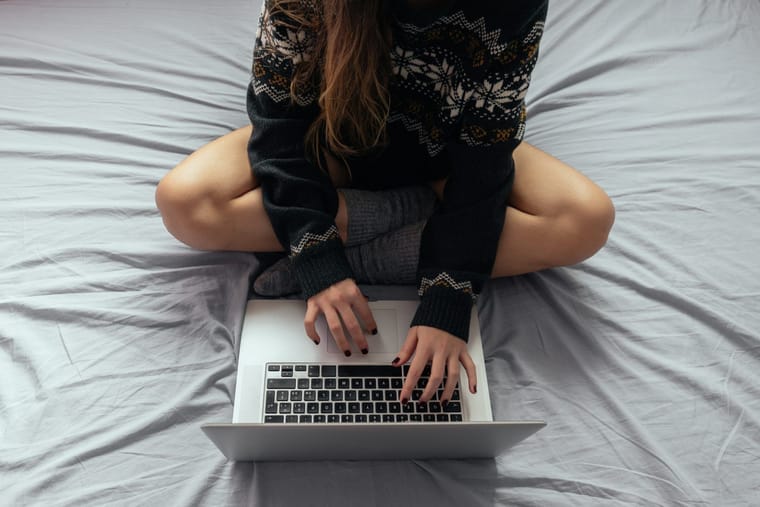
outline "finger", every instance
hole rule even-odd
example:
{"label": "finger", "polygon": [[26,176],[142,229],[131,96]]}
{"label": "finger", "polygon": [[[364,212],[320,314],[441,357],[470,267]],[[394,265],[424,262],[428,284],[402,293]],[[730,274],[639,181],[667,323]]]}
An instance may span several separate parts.
{"label": "finger", "polygon": [[315,323],[319,313],[319,310],[316,304],[307,304],[307,308],[304,320],[305,331],[307,335],[315,344],[319,344],[321,340],[316,330]]}
{"label": "finger", "polygon": [[417,351],[410,365],[400,396],[403,404],[406,401],[412,400],[412,394],[423,371],[427,363],[428,357],[420,351]]}
{"label": "finger", "polygon": [[341,320],[338,314],[334,308],[328,307],[324,312],[327,323],[335,341],[340,349],[343,351],[346,356],[351,356],[350,346],[346,338]]}
{"label": "finger", "polygon": [[459,358],[456,356],[451,356],[448,358],[447,371],[447,378],[444,390],[440,398],[442,403],[447,403],[450,401],[459,378],[460,367]]}
{"label": "finger", "polygon": [[364,296],[362,295],[352,304],[352,308],[364,324],[366,331],[373,335],[377,334],[377,325],[368,303]]}
{"label": "finger", "polygon": [[417,326],[410,328],[408,332],[407,337],[396,357],[391,363],[395,366],[400,366],[406,363],[411,358],[415,351],[417,344]]}
{"label": "finger", "polygon": [[438,388],[442,382],[447,358],[444,351],[439,351],[434,354],[428,381],[420,399],[420,401],[428,402],[436,393]]}
{"label": "finger", "polygon": [[345,327],[354,342],[364,354],[368,353],[368,346],[367,341],[359,322],[350,305],[346,304],[338,307],[339,313]]}
{"label": "finger", "polygon": [[477,392],[477,382],[476,367],[469,354],[465,349],[460,356],[460,360],[465,369],[467,375],[469,387],[469,391],[474,394]]}

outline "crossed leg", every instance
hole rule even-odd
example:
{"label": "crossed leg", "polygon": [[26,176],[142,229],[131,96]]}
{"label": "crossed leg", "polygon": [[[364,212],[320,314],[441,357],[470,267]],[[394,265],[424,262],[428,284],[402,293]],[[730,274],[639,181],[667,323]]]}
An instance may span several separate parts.
{"label": "crossed leg", "polygon": [[[579,262],[591,256],[604,245],[614,220],[614,208],[608,196],[593,182],[573,168],[523,141],[514,152],[515,179],[492,273],[494,277],[511,276]],[[211,142],[190,155],[162,179],[156,190],[156,202],[168,231],[184,244],[203,250],[228,250],[258,252],[268,252],[284,250],[273,230],[263,205],[263,196],[250,166],[246,149],[251,130],[249,126],[234,131]],[[347,221],[345,205],[341,198],[335,222],[344,238]]]}

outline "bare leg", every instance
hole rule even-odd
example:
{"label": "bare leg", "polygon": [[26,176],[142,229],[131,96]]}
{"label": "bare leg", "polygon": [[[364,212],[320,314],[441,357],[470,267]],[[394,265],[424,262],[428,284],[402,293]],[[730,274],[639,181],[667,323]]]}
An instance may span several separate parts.
{"label": "bare leg", "polygon": [[614,220],[614,208],[607,194],[589,179],[563,162],[524,142],[515,151],[515,180],[492,274],[493,278],[533,272],[552,267],[575,264],[593,255],[605,244]]}
{"label": "bare leg", "polygon": [[[247,143],[251,133],[251,125],[236,130],[209,143],[190,155],[164,177],[156,189],[156,203],[161,212],[167,230],[179,240],[192,247],[204,250],[231,250],[257,252],[283,251],[283,248],[275,234],[263,205],[263,196],[251,168],[247,153]],[[346,214],[343,199],[339,196],[341,205],[335,219],[341,234],[345,235]]]}

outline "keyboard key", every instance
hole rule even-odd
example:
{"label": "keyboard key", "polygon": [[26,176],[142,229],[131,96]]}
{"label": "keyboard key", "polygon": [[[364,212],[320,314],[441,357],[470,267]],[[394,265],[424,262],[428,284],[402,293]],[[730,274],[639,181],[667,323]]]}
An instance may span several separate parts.
{"label": "keyboard key", "polygon": [[409,417],[410,422],[422,422],[422,415],[420,414],[410,414]]}
{"label": "keyboard key", "polygon": [[264,422],[267,423],[283,423],[284,421],[284,416],[278,415],[266,415],[265,418]]}
{"label": "keyboard key", "polygon": [[275,401],[275,392],[273,391],[267,391],[266,394],[266,403],[274,403]]}
{"label": "keyboard key", "polygon": [[389,389],[390,385],[390,380],[387,378],[382,378],[378,379],[378,388],[383,389]]}
{"label": "keyboard key", "polygon": [[308,368],[308,377],[319,377],[320,373],[320,366],[318,365],[309,365]]}
{"label": "keyboard key", "polygon": [[461,422],[462,420],[462,415],[460,414],[450,414],[450,421],[455,422]]}
{"label": "keyboard key", "polygon": [[299,423],[311,423],[312,421],[312,416],[310,415],[301,415],[299,418]]}
{"label": "keyboard key", "polygon": [[400,378],[395,378],[391,379],[391,387],[394,389],[399,390],[403,388],[403,380]]}
{"label": "keyboard key", "polygon": [[310,385],[309,379],[307,378],[299,378],[297,381],[297,388],[300,389],[305,390],[303,389],[308,389]]}
{"label": "keyboard key", "polygon": [[380,415],[376,414],[373,414],[369,415],[369,422],[373,423],[380,422],[382,420]]}
{"label": "keyboard key", "polygon": [[280,365],[274,364],[269,364],[267,369],[269,370],[267,371],[280,371]]}
{"label": "keyboard key", "polygon": [[293,371],[293,365],[282,365],[281,367],[282,371]]}
{"label": "keyboard key", "polygon": [[325,402],[320,404],[320,412],[323,414],[328,414],[332,413],[333,409],[333,404],[330,402]]}
{"label": "keyboard key", "polygon": [[313,422],[316,423],[325,423],[326,421],[326,416],[324,415],[318,414],[313,416]]}
{"label": "keyboard key", "polygon": [[423,402],[418,402],[416,405],[416,412],[421,413],[426,413],[428,410],[427,403]]}
{"label": "keyboard key", "polygon": [[296,379],[292,378],[271,378],[267,380],[267,389],[294,389],[296,386]]}
{"label": "keyboard key", "polygon": [[436,401],[432,401],[428,403],[428,405],[430,412],[434,412],[436,413],[441,412],[442,408],[440,402]]}
{"label": "keyboard key", "polygon": [[294,415],[289,415],[285,417],[285,422],[288,423],[297,423],[298,421],[298,416]]}
{"label": "keyboard key", "polygon": [[402,409],[403,413],[413,413],[414,411],[415,405],[413,402],[409,402],[403,405],[402,404]]}
{"label": "keyboard key", "polygon": [[342,414],[346,413],[347,411],[347,404],[344,402],[337,402],[335,403],[334,404],[334,409],[335,413]]}
{"label": "keyboard key", "polygon": [[290,401],[301,401],[302,399],[302,391],[294,390],[290,392]]}
{"label": "keyboard key", "polygon": [[357,399],[357,391],[352,390],[348,390],[344,392],[344,399],[347,401],[356,401]]}
{"label": "keyboard key", "polygon": [[458,402],[449,402],[444,409],[444,412],[461,412],[461,404]]}
{"label": "keyboard key", "polygon": [[382,421],[385,422],[395,422],[395,416],[391,414],[384,414],[382,417]]}
{"label": "keyboard key", "polygon": [[331,392],[331,400],[334,401],[342,401],[343,399],[343,391],[337,390],[335,390]]}
{"label": "keyboard key", "polygon": [[408,422],[409,418],[410,417],[406,414],[398,414],[394,417],[396,418],[396,422]]}
{"label": "keyboard key", "polygon": [[289,391],[284,391],[280,390],[282,391],[277,391],[276,397],[276,401],[288,401],[289,399]]}
{"label": "keyboard key", "polygon": [[350,414],[343,414],[341,417],[341,423],[350,423],[354,422],[354,416]]}
{"label": "keyboard key", "polygon": [[316,391],[312,390],[308,390],[303,392],[303,400],[308,402],[309,401],[315,401],[316,399]]}
{"label": "keyboard key", "polygon": [[326,378],[325,380],[324,378],[324,383],[325,389],[335,389],[337,386],[337,382],[335,378]]}
{"label": "keyboard key", "polygon": [[319,404],[314,402],[307,404],[307,412],[310,414],[317,414],[319,411]]}
{"label": "keyboard key", "polygon": [[277,404],[275,403],[267,403],[265,407],[265,413],[268,414],[276,414],[277,412]]}
{"label": "keyboard key", "polygon": [[388,405],[389,412],[392,413],[400,413],[401,411],[401,404],[398,402],[390,402]]}
{"label": "keyboard key", "polygon": [[285,370],[283,367],[283,369],[281,372],[281,377],[285,378],[286,377],[293,377],[293,371],[291,370]]}
{"label": "keyboard key", "polygon": [[366,390],[362,390],[358,392],[358,399],[361,401],[367,401],[371,399],[371,395],[370,391]]}
{"label": "keyboard key", "polygon": [[383,401],[384,398],[383,391],[376,390],[371,392],[371,399],[374,401]]}
{"label": "keyboard key", "polygon": [[278,412],[281,414],[287,414],[291,413],[291,404],[289,403],[280,403],[278,408]]}
{"label": "keyboard key", "polygon": [[343,377],[393,377],[402,375],[400,369],[396,367],[383,365],[340,365],[338,368],[338,376]]}
{"label": "keyboard key", "polygon": [[351,388],[356,389],[361,389],[363,386],[363,380],[360,378],[352,378],[351,381]]}
{"label": "keyboard key", "polygon": [[371,402],[362,402],[361,405],[362,413],[373,413],[374,411],[374,404]]}
{"label": "keyboard key", "polygon": [[388,407],[386,403],[384,402],[378,402],[376,403],[375,404],[375,412],[381,414],[387,413],[388,411]]}
{"label": "keyboard key", "polygon": [[361,407],[360,403],[356,402],[350,402],[352,403],[348,403],[348,412],[351,413],[355,414],[361,412]]}
{"label": "keyboard key", "polygon": [[296,365],[295,367],[295,371],[307,371],[307,369],[306,365],[302,365]]}
{"label": "keyboard key", "polygon": [[340,422],[340,416],[338,415],[332,414],[327,416],[327,422],[330,423],[336,423]]}
{"label": "keyboard key", "polygon": [[311,379],[311,388],[314,389],[322,389],[323,387],[323,382],[322,378],[315,378]]}
{"label": "keyboard key", "polygon": [[299,402],[293,404],[293,413],[297,414],[301,414],[305,413],[306,408],[306,404],[301,402]]}
{"label": "keyboard key", "polygon": [[364,387],[367,389],[376,389],[377,385],[377,383],[376,379],[372,378],[366,378],[365,381]]}
{"label": "keyboard key", "polygon": [[384,393],[385,400],[388,401],[394,401],[397,399],[397,395],[396,391],[392,390],[386,390]]}
{"label": "keyboard key", "polygon": [[444,413],[438,413],[440,414],[436,414],[436,421],[441,422],[448,422],[449,420],[449,415]]}
{"label": "keyboard key", "polygon": [[339,378],[338,381],[338,387],[341,389],[348,389],[350,386],[350,379],[346,378]]}
{"label": "keyboard key", "polygon": [[330,391],[326,391],[322,390],[324,391],[318,391],[317,394],[317,400],[320,401],[329,401],[330,397]]}
{"label": "keyboard key", "polygon": [[368,422],[368,416],[364,414],[358,414],[354,416],[354,421],[357,423],[364,423]]}
{"label": "keyboard key", "polygon": [[322,369],[321,374],[322,377],[335,377],[336,375],[336,366],[334,365],[322,365]]}
{"label": "keyboard key", "polygon": [[426,422],[434,422],[435,420],[435,414],[429,413],[425,413],[427,414],[423,414],[423,421]]}

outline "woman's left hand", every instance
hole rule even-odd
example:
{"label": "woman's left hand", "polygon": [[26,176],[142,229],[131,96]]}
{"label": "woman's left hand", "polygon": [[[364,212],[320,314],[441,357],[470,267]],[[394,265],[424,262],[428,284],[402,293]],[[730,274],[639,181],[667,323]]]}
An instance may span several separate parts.
{"label": "woman's left hand", "polygon": [[426,386],[419,400],[425,402],[430,400],[441,384],[446,373],[447,378],[443,393],[439,399],[442,403],[450,401],[455,387],[459,379],[460,365],[464,366],[468,380],[470,393],[475,393],[477,383],[475,366],[467,350],[466,342],[447,332],[436,328],[425,326],[415,326],[410,328],[406,340],[393,364],[398,367],[405,363],[414,355],[399,398],[405,403],[412,399],[412,391],[416,388],[418,380],[428,362],[431,362],[430,376]]}

